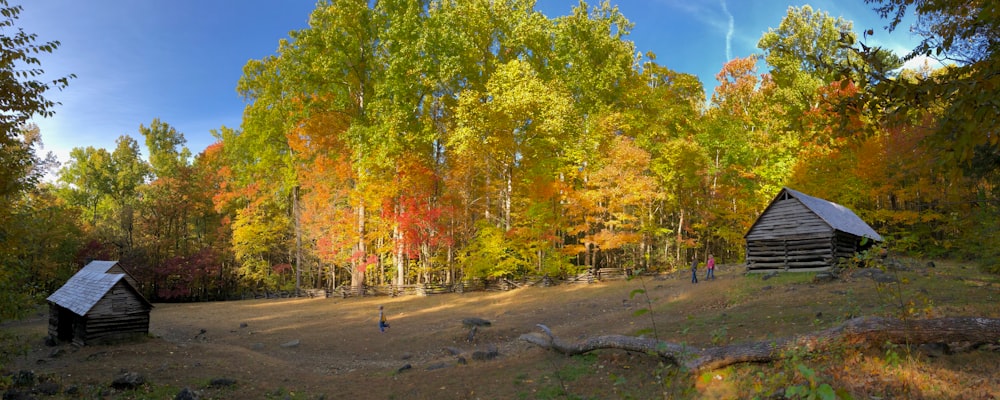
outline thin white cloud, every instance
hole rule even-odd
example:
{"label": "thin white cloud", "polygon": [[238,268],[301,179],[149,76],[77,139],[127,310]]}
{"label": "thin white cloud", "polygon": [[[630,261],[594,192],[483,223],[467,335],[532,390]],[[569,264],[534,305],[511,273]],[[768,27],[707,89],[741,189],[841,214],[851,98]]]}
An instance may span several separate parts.
{"label": "thin white cloud", "polygon": [[729,11],[725,0],[721,0],[721,6],[723,11],[728,18],[728,29],[726,34],[725,51],[726,60],[732,60],[731,45],[732,39],[734,32],[734,17]]}
{"label": "thin white cloud", "polygon": [[743,37],[736,31],[734,15],[729,11],[726,0],[720,0],[718,7],[709,1],[671,0],[660,0],[660,3],[691,16],[695,20],[703,24],[713,31],[725,36],[725,61],[731,60],[733,56],[733,43],[735,39],[738,48],[753,48],[756,44],[756,37]]}
{"label": "thin white cloud", "polygon": [[728,27],[727,22],[720,18],[716,8],[708,5],[702,2],[686,0],[663,0],[662,4],[681,11],[692,16],[697,20],[719,31],[726,31]]}

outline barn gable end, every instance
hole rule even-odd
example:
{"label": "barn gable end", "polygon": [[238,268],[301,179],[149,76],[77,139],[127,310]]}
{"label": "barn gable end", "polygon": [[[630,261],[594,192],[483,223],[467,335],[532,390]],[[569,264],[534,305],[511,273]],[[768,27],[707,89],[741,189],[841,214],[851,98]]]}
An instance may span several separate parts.
{"label": "barn gable end", "polygon": [[765,210],[745,236],[749,240],[764,240],[781,238],[827,236],[832,229],[830,225],[812,211],[796,198],[779,195]]}
{"label": "barn gable end", "polygon": [[772,270],[793,270],[804,271],[828,269],[837,263],[840,258],[850,257],[862,248],[862,237],[881,242],[882,237],[849,209],[838,204],[804,194],[788,188],[783,188],[745,235],[747,268],[751,271]]}
{"label": "barn gable end", "polygon": [[93,260],[86,265],[78,272],[104,273],[109,274],[123,274],[125,279],[135,288],[139,287],[136,279],[116,261]]}
{"label": "barn gable end", "polygon": [[49,333],[51,338],[63,341],[71,341],[82,346],[88,343],[109,341],[148,333],[149,316],[152,306],[135,288],[130,282],[128,274],[106,272],[120,270],[115,261],[94,261],[79,271],[47,299],[50,304]]}

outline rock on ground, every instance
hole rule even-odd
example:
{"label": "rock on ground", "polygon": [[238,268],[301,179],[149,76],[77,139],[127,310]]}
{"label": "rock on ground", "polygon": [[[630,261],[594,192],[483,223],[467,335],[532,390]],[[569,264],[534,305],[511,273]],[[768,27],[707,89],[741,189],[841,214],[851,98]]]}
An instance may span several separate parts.
{"label": "rock on ground", "polygon": [[112,382],[111,387],[121,390],[132,390],[142,386],[145,382],[144,376],[135,372],[125,372],[120,375]]}
{"label": "rock on ground", "polygon": [[188,388],[183,388],[174,398],[174,400],[197,400],[200,398],[198,393]]}

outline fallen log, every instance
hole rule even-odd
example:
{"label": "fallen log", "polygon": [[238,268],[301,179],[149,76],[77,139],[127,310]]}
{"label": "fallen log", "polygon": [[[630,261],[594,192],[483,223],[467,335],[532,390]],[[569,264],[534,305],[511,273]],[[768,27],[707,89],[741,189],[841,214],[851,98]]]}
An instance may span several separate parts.
{"label": "fallen log", "polygon": [[915,320],[906,320],[878,317],[860,317],[849,320],[838,326],[817,332],[786,338],[703,348],[661,341],[651,338],[617,335],[606,335],[591,337],[575,343],[570,343],[556,337],[546,325],[538,324],[543,333],[534,332],[521,335],[520,339],[547,349],[568,355],[582,354],[601,349],[615,349],[655,354],[669,362],[694,372],[715,369],[738,363],[753,362],[769,362],[787,357],[793,351],[817,352],[826,349],[837,340],[849,343],[887,343],[917,345],[921,344],[965,342],[975,344],[1000,343],[1000,318],[961,317]]}

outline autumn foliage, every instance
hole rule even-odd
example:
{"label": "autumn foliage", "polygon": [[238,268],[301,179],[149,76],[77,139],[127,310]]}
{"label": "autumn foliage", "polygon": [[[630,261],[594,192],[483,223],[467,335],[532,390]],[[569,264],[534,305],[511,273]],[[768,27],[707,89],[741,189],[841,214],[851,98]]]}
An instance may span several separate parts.
{"label": "autumn foliage", "polygon": [[[641,54],[627,37],[633,24],[610,4],[580,5],[561,18],[544,17],[529,0],[451,2],[394,0],[319,2],[307,29],[291,32],[272,56],[248,62],[237,88],[247,101],[242,125],[213,132],[218,142],[192,158],[182,134],[158,120],[140,128],[150,154],[143,160],[136,141],[124,135],[116,150],[78,149],[61,171],[54,206],[64,204],[88,239],[88,254],[112,254],[134,266],[147,294],[162,299],[207,299],[247,292],[372,285],[449,284],[471,279],[518,279],[530,276],[568,277],[595,268],[670,271],[713,253],[721,263],[739,263],[744,255],[742,236],[780,188],[787,186],[848,206],[885,236],[894,250],[923,255],[997,259],[997,218],[1000,214],[998,131],[992,126],[956,129],[964,111],[979,122],[985,110],[964,108],[944,89],[955,79],[997,83],[993,42],[968,40],[984,52],[965,64],[932,70],[898,72],[900,58],[860,42],[851,23],[806,6],[793,8],[758,44],[763,53],[722,64],[714,90],[707,98],[697,78],[659,64],[654,54]],[[942,17],[955,10],[945,7],[932,12]]]}

